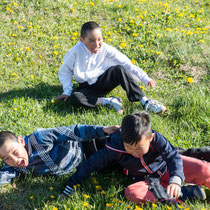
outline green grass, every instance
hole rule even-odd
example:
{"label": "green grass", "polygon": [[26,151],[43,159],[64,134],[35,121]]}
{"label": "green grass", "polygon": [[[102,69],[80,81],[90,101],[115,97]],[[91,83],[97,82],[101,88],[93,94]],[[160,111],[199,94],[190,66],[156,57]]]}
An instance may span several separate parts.
{"label": "green grass", "polygon": [[[90,1],[84,0],[73,1],[69,0],[52,1],[48,0],[20,0],[15,2],[11,1],[0,1],[1,48],[0,57],[0,129],[10,131],[23,136],[34,131],[37,127],[56,127],[78,123],[107,125],[120,124],[123,117],[127,114],[142,111],[142,106],[138,103],[130,103],[126,97],[125,92],[119,87],[109,94],[123,97],[124,114],[120,116],[112,110],[105,107],[98,107],[94,110],[90,109],[72,107],[68,102],[54,102],[55,97],[63,92],[58,77],[58,71],[65,53],[79,41],[79,33],[81,25],[86,21],[93,20],[101,25],[105,42],[114,46],[119,49],[157,81],[156,89],[151,89],[140,83],[145,89],[146,95],[162,102],[167,105],[168,109],[162,116],[151,114],[153,128],[161,133],[173,144],[187,148],[209,145],[209,85],[208,81],[209,57],[209,15],[209,4],[207,0],[194,1],[190,0],[157,1],[153,0],[94,0]],[[129,209],[137,209],[135,205],[124,199],[123,190],[129,180],[115,172],[104,174],[94,175],[106,193],[102,195],[100,190],[96,190],[91,178],[78,188],[77,194],[67,201],[61,201],[57,198],[68,180],[68,176],[56,178],[51,176],[43,177],[37,177],[25,176],[16,180],[12,184],[0,188],[0,209],[86,209],[84,202],[88,202],[89,209]],[[205,202],[188,202],[185,208],[196,209],[209,209],[209,203]],[[150,209],[156,208],[148,204],[141,208]],[[158,205],[158,209],[167,209],[167,207]],[[114,205],[111,207],[106,207],[107,202]],[[187,82],[189,78],[193,79],[192,83]],[[85,193],[91,196],[85,199]]]}

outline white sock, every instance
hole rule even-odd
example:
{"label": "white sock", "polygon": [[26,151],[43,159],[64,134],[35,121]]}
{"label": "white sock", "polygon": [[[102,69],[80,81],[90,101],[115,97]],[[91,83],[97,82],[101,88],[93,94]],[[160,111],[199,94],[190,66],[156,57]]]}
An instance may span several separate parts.
{"label": "white sock", "polygon": [[102,100],[102,105],[106,105],[110,103],[110,100],[113,98],[111,97],[107,98],[101,98]]}
{"label": "white sock", "polygon": [[143,98],[142,96],[142,99],[140,101],[143,106],[144,106],[146,102],[148,99],[145,95]]}

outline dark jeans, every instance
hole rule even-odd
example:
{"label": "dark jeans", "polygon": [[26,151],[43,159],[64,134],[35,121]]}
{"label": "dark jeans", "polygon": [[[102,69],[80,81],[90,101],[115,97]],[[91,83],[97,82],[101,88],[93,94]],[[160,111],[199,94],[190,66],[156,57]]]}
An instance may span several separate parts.
{"label": "dark jeans", "polygon": [[71,103],[75,105],[81,105],[89,107],[95,107],[97,101],[99,97],[103,97],[110,92],[116,87],[119,85],[125,90],[128,98],[130,102],[138,101],[142,100],[141,99],[144,95],[143,91],[141,89],[133,78],[130,72],[126,70],[123,66],[117,65],[112,67],[111,67],[102,74],[94,84],[90,85],[86,82],[84,83],[80,83],[78,88],[72,94],[70,97]]}

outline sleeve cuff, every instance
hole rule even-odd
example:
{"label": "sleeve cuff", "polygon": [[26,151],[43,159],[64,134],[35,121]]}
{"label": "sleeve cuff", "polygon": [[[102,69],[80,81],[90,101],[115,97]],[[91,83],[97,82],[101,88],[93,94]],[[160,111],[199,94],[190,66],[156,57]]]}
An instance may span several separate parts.
{"label": "sleeve cuff", "polygon": [[169,184],[174,183],[179,185],[180,187],[182,184],[182,179],[178,176],[174,176],[170,178],[169,183]]}
{"label": "sleeve cuff", "polygon": [[67,185],[64,190],[63,193],[64,194],[68,196],[70,196],[74,191],[75,190],[71,187]]}

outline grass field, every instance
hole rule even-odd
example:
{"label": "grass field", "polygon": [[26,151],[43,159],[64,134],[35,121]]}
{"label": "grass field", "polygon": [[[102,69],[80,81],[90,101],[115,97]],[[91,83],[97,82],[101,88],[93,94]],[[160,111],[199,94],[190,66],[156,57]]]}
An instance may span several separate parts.
{"label": "grass field", "polygon": [[[145,71],[157,82],[157,87],[153,90],[140,83],[147,96],[165,103],[168,110],[162,115],[151,114],[153,128],[164,135],[174,146],[196,147],[209,145],[209,85],[208,81],[209,61],[209,2],[205,0],[173,0],[169,1],[143,0],[89,0],[59,0],[55,1],[45,0],[22,0],[17,1],[0,1],[1,46],[0,59],[0,130],[9,130],[23,136],[34,131],[38,127],[48,128],[79,123],[84,124],[112,125],[121,123],[122,118],[127,114],[142,111],[141,103],[130,103],[121,87],[117,88],[109,94],[119,96],[123,98],[124,114],[120,116],[112,110],[105,107],[98,107],[94,110],[90,109],[72,107],[68,102],[55,101],[55,97],[63,92],[58,77],[58,71],[65,53],[79,41],[80,26],[85,22],[92,20],[98,22],[102,28],[104,41],[120,50]],[[123,197],[123,190],[128,183],[127,179],[116,172],[106,172],[99,174],[95,174],[82,185],[77,187],[77,193],[70,199],[66,201],[61,201],[57,198],[68,180],[68,176],[56,178],[51,176],[43,177],[37,177],[25,176],[15,180],[12,184],[0,188],[0,209],[102,209],[175,209],[174,205],[170,207],[153,204],[144,206],[132,204]],[[203,202],[189,202],[178,208],[189,209],[210,209],[208,201]]]}

